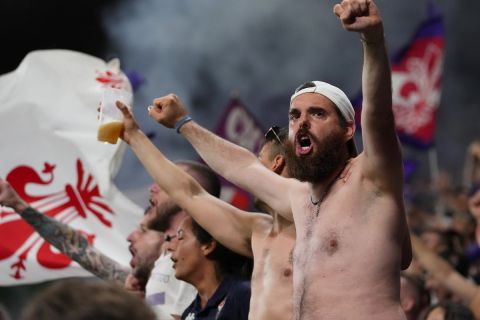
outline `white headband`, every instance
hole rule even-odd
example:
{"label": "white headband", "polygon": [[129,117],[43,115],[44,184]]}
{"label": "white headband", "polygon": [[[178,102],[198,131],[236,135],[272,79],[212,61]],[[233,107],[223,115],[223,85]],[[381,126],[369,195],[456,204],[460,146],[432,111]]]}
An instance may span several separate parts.
{"label": "white headband", "polygon": [[302,94],[307,93],[317,93],[323,95],[333,102],[336,106],[340,112],[347,121],[354,121],[355,113],[352,105],[350,101],[343,91],[336,87],[325,82],[319,81],[310,81],[315,85],[311,87],[307,87],[295,92],[291,97],[290,105],[292,103],[293,99]]}

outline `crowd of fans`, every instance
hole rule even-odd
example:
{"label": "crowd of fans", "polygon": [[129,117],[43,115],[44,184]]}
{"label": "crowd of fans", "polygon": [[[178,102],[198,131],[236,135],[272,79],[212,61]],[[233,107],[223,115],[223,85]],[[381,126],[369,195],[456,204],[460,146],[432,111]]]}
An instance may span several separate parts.
{"label": "crowd of fans", "polygon": [[[459,187],[454,186],[445,172],[437,181],[432,182],[430,190],[415,195],[410,194],[406,202],[408,210],[407,214],[413,251],[413,259],[409,267],[401,273],[400,284],[400,302],[408,320],[457,319],[480,319],[480,159],[480,142],[472,142],[466,153],[466,159],[464,185]],[[57,283],[40,294],[25,309],[24,319],[86,319],[94,315],[99,319],[154,319],[155,315],[144,302],[113,283],[109,284],[84,280],[65,280]],[[207,267],[209,260],[205,260],[207,264],[194,260],[189,261],[175,274],[177,278],[196,285],[197,290],[206,290],[197,282],[205,274],[212,274],[217,281],[213,286],[213,292],[219,287],[218,279],[227,279],[231,282],[232,276],[224,277],[228,274],[233,275],[233,281],[241,286],[234,291],[240,295],[234,301],[244,301],[234,313],[246,312],[241,318],[247,319],[249,291],[248,281],[251,270],[247,261],[217,243],[213,251],[218,251],[215,258],[212,267]],[[194,235],[199,244],[210,244],[214,239],[192,219],[184,217],[175,234],[166,243],[166,250],[175,251],[178,244],[174,238]],[[165,230],[161,222],[147,224],[151,231],[161,235]],[[270,133],[267,142],[278,148],[276,138]],[[139,296],[144,297],[145,284],[137,290],[130,288],[130,292],[144,292]],[[7,311],[2,308],[0,312],[0,319],[8,319]],[[200,298],[188,308],[197,308],[200,312]],[[186,255],[190,258],[198,254],[187,250]],[[135,243],[133,232],[129,237],[131,242]],[[173,259],[176,263],[180,258],[176,254]],[[285,139],[286,132],[282,130],[281,137]],[[212,307],[217,308],[222,298]],[[223,287],[224,294],[230,291]],[[423,202],[422,197],[431,199]]]}
{"label": "crowd of fans", "polygon": [[[434,319],[435,305],[450,317],[447,319],[480,319],[480,178],[480,142],[471,142],[467,150],[465,159],[464,174],[461,185],[456,186],[451,181],[453,177],[444,172],[431,183],[429,190],[410,194],[406,201],[408,208],[407,214],[414,256],[411,265],[402,275],[402,306],[410,311],[411,319],[424,319],[418,316],[425,313],[425,319]],[[415,185],[410,187],[415,190]]]}
{"label": "crowd of fans", "polygon": [[[24,310],[22,319],[219,319],[388,319],[429,320],[480,319],[480,142],[473,142],[468,148],[462,186],[456,187],[445,173],[435,178],[426,191],[417,192],[413,181],[404,186],[400,146],[396,136],[391,101],[390,70],[384,41],[382,20],[374,3],[369,0],[345,0],[333,8],[344,29],[360,33],[364,51],[362,131],[364,151],[358,154],[353,139],[355,128],[353,107],[344,93],[332,85],[318,81],[306,82],[292,95],[289,113],[289,129],[270,128],[259,156],[221,139],[191,120],[178,97],[172,94],[154,100],[149,113],[154,120],[181,133],[215,171],[250,191],[256,198],[256,206],[263,214],[242,211],[219,199],[219,179],[208,166],[190,161],[171,163],[140,129],[127,105],[116,102],[124,117],[121,137],[131,148],[155,182],[150,191],[150,205],[140,223],[127,238],[132,256],[129,269],[120,265],[98,250],[78,231],[30,207],[7,182],[0,179],[0,205],[12,208],[46,240],[105,282],[86,280],[67,280],[58,282],[38,295]],[[7,312],[0,308],[0,320],[8,319]]]}

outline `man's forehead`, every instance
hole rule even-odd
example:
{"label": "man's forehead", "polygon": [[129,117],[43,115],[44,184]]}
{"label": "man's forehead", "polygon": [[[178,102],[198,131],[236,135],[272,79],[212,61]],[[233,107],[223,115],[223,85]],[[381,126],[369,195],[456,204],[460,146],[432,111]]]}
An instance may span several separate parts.
{"label": "man's forehead", "polygon": [[299,107],[324,106],[328,106],[334,108],[336,108],[336,106],[330,99],[323,95],[319,93],[305,93],[298,96],[293,99],[290,105],[290,110],[295,109]]}

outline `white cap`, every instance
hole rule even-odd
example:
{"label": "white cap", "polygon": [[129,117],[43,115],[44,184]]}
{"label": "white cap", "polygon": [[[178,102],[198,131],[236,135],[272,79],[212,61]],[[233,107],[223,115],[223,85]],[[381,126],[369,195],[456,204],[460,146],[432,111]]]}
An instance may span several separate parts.
{"label": "white cap", "polygon": [[302,94],[307,93],[317,93],[323,95],[333,102],[347,121],[354,121],[355,113],[352,105],[350,101],[344,92],[339,88],[322,81],[312,81],[303,85],[298,89],[295,92],[291,97],[290,105],[292,103],[293,99]]}

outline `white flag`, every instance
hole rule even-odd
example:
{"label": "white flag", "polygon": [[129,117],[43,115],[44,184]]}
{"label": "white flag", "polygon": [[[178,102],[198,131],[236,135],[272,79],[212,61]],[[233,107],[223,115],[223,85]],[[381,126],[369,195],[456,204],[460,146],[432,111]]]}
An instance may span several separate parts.
{"label": "white flag", "polygon": [[[104,85],[131,90],[130,82],[120,70],[118,59],[109,62],[81,53],[64,50],[42,50],[29,53],[16,70],[0,77],[0,176],[8,181],[20,196],[40,211],[85,233],[98,249],[123,265],[127,265],[130,258],[126,237],[132,230],[142,215],[142,210],[118,191],[111,180],[120,166],[125,147],[122,142],[115,145],[108,145],[97,141],[97,108]],[[17,214],[5,207],[0,207],[0,285],[13,285],[31,283],[65,277],[91,275],[46,242]]]}

